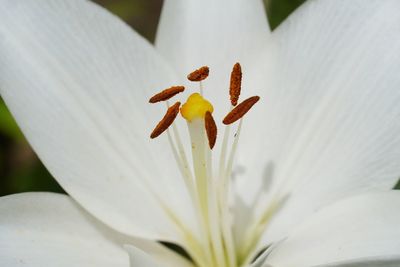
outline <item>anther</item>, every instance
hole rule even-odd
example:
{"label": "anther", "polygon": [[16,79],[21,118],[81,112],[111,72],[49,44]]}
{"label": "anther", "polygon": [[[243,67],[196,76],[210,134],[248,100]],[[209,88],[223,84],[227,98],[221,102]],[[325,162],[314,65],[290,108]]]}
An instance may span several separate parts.
{"label": "anther", "polygon": [[217,127],[213,117],[212,116],[211,112],[207,111],[205,115],[205,127],[209,143],[210,150],[211,148],[212,150],[215,145],[217,136]]}
{"label": "anther", "polygon": [[245,100],[234,108],[231,112],[227,114],[227,115],[223,120],[223,124],[227,125],[231,124],[240,119],[252,108],[252,106],[258,102],[260,98],[259,96],[254,96]]}
{"label": "anther", "polygon": [[149,103],[156,103],[161,101],[165,101],[173,97],[177,94],[182,92],[185,90],[184,86],[173,86],[171,87],[166,89],[158,93],[149,99]]}
{"label": "anther", "polygon": [[150,136],[151,139],[153,139],[157,137],[170,127],[169,126],[174,122],[174,121],[179,112],[179,109],[181,104],[180,102],[176,102],[175,104],[168,108],[167,112],[166,113],[162,119],[157,125],[153,131]]}
{"label": "anther", "polygon": [[207,78],[209,74],[209,68],[208,66],[204,66],[194,71],[187,76],[188,80],[195,82],[198,82],[203,80]]}
{"label": "anther", "polygon": [[231,73],[230,82],[230,92],[229,90],[231,104],[234,106],[236,106],[238,101],[241,90],[242,74],[241,66],[240,63],[236,63],[233,68]]}

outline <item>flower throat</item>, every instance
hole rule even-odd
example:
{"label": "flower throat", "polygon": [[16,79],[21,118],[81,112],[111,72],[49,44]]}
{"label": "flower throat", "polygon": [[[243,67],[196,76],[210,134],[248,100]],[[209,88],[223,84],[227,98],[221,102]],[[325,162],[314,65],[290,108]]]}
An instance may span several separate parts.
{"label": "flower throat", "polygon": [[[172,219],[186,238],[185,248],[197,267],[237,267],[249,262],[251,253],[240,251],[235,243],[232,228],[232,218],[229,212],[229,191],[232,168],[244,116],[259,100],[259,96],[252,96],[238,104],[241,91],[242,75],[241,65],[237,62],[233,67],[230,78],[229,94],[231,107],[229,111],[222,121],[225,126],[225,130],[221,146],[221,151],[217,171],[213,172],[212,159],[213,150],[217,142],[218,128],[213,116],[214,108],[210,102],[203,97],[203,82],[209,75],[209,68],[204,66],[194,71],[187,76],[187,80],[199,84],[199,92],[192,93],[183,105],[178,101],[171,105],[169,101],[178,94],[185,91],[185,86],[173,86],[160,92],[150,98],[149,103],[165,102],[167,110],[164,116],[155,127],[150,136],[153,139],[166,132],[176,161],[196,211],[196,215],[201,229],[201,239],[187,231],[180,221],[174,215]],[[178,130],[174,122],[179,113],[186,120],[191,141],[192,167],[190,165]],[[228,145],[231,127],[236,121],[239,121],[230,150],[228,156]]]}

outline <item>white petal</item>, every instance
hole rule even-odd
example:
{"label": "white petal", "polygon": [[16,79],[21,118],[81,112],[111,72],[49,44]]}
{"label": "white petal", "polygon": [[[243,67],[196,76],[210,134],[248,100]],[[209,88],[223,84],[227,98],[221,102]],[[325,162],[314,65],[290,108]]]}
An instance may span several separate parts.
{"label": "white petal", "polygon": [[[400,257],[385,257],[380,259],[378,258],[366,258],[354,260],[340,262],[328,264],[324,264],[315,266],[307,266],[310,267],[361,267],[359,266],[366,267],[396,267],[400,266]],[[265,263],[261,265],[263,266],[261,267],[279,267],[277,266],[272,266],[269,264]],[[256,267],[259,265],[252,264],[251,267]],[[297,265],[294,265],[294,267],[297,267]]]}
{"label": "white petal", "polygon": [[[400,266],[400,257],[386,257],[388,258],[380,259],[361,259],[352,261],[348,261],[337,263],[323,265],[313,266],[314,267],[360,267],[358,266],[367,267],[396,267]],[[267,266],[269,265],[265,266],[263,267],[269,267]]]}
{"label": "white petal", "polygon": [[34,267],[51,266],[67,267],[72,266],[90,266],[94,267],[107,266],[129,266],[128,257],[121,244],[116,243],[108,230],[85,212],[71,199],[65,195],[49,193],[24,193],[0,198],[0,265],[9,267],[26,266]]}
{"label": "white petal", "polygon": [[[287,239],[275,248],[267,258],[267,262],[273,266],[286,267],[305,267],[322,265],[343,266],[354,266],[354,262],[364,263],[373,262],[399,262],[400,256],[400,214],[397,210],[400,206],[400,191],[389,191],[382,193],[372,193],[347,199],[325,208],[308,219],[305,223],[300,225]],[[347,261],[351,265],[344,265]],[[390,265],[376,265],[380,266],[392,266]]]}
{"label": "white petal", "polygon": [[171,251],[168,255],[164,251],[162,257],[156,257],[160,255],[153,255],[149,254],[146,250],[142,250],[130,245],[125,245],[125,250],[129,253],[131,266],[134,267],[154,267],[158,266],[167,267],[189,267],[193,266],[187,261],[182,260],[178,260],[178,256],[174,255],[175,253]]}
{"label": "white petal", "polygon": [[153,47],[110,13],[88,1],[76,0],[51,0],[27,1],[1,0],[0,51],[0,91],[23,131],[38,154],[50,171],[67,191],[87,209],[99,218],[119,231],[144,237],[177,241],[178,236],[159,202],[183,217],[189,229],[194,225],[193,219],[178,170],[171,161],[172,155],[163,137],[150,143],[149,134],[156,123],[163,115],[163,105],[147,106],[148,96],[156,91],[173,84],[171,72],[155,52]]}
{"label": "white petal", "polygon": [[130,266],[133,267],[154,267],[161,266],[163,265],[159,265],[156,261],[151,258],[152,257],[141,250],[140,250],[132,246],[125,246],[126,251],[129,253],[130,259]]}
{"label": "white petal", "polygon": [[[255,114],[249,117],[244,125],[239,163],[249,168],[242,179],[238,178],[239,186],[243,197],[248,200],[263,186],[264,193],[272,197],[274,193],[289,197],[280,214],[266,232],[269,241],[281,239],[290,228],[319,208],[343,197],[373,189],[388,189],[394,186],[400,174],[399,154],[400,148],[400,54],[400,2],[393,0],[378,1],[374,0],[328,0],[324,1],[309,1],[273,33],[266,61],[269,65],[259,69],[258,76],[265,79],[266,89],[262,96],[262,101],[255,111],[259,116],[254,120]],[[272,199],[261,201],[264,206]],[[261,179],[264,171],[265,182]]]}
{"label": "white petal", "polygon": [[183,256],[177,253],[173,250],[163,245],[158,242],[156,242],[149,240],[133,238],[135,239],[130,238],[123,240],[122,238],[121,241],[126,243],[124,247],[129,252],[129,248],[133,248],[133,251],[138,249],[142,251],[160,265],[167,267],[174,267],[179,266],[192,267],[192,263]]}
{"label": "white petal", "polygon": [[[220,110],[229,107],[228,95],[229,77],[233,64],[238,61],[242,63],[245,72],[248,64],[250,64],[252,58],[258,55],[257,53],[267,42],[270,32],[262,0],[204,0],[200,1],[192,0],[168,0],[164,3],[156,40],[156,47],[165,58],[174,65],[182,81],[186,80],[187,74],[201,66],[206,65],[210,67],[210,77],[204,81],[205,89],[205,95],[218,104],[215,111],[219,114],[229,110]],[[191,87],[198,88],[193,83]],[[222,116],[216,116],[219,120]]]}

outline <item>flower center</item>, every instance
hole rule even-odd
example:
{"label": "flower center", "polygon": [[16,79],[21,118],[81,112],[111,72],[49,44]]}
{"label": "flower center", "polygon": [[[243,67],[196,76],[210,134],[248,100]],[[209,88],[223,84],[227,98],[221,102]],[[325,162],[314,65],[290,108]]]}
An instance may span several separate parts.
{"label": "flower center", "polygon": [[[189,74],[187,78],[191,81],[199,83],[199,92],[191,94],[183,105],[179,102],[169,106],[169,99],[184,91],[184,86],[173,86],[153,96],[149,102],[154,103],[165,101],[167,105],[167,110],[164,116],[151,133],[150,137],[155,138],[166,132],[175,158],[196,211],[201,234],[200,238],[182,229],[183,234],[187,237],[185,248],[191,257],[195,265],[199,267],[236,267],[248,263],[251,255],[248,251],[243,252],[235,242],[232,227],[233,223],[231,214],[229,212],[229,192],[232,167],[244,116],[260,98],[256,96],[251,97],[238,104],[241,88],[242,73],[240,64],[236,63],[232,69],[229,96],[230,94],[231,110],[222,121],[225,125],[225,131],[221,146],[221,150],[218,167],[214,171],[212,156],[217,137],[217,126],[213,116],[214,106],[203,97],[203,81],[209,76],[209,68],[205,66]],[[189,164],[184,147],[181,141],[180,134],[174,122],[180,112],[187,124],[191,142],[192,165]],[[233,141],[229,151],[228,146],[231,124],[239,121]]]}
{"label": "flower center", "polygon": [[214,109],[211,103],[205,99],[198,93],[192,93],[194,94],[190,95],[185,104],[182,106],[181,111],[181,115],[189,122],[193,121],[195,119],[204,119],[206,115],[206,111],[207,112],[213,113]]}

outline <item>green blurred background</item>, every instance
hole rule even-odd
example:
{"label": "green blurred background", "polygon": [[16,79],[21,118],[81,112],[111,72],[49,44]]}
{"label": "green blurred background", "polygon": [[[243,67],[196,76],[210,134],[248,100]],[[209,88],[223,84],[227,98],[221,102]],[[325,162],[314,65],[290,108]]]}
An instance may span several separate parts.
{"label": "green blurred background", "polygon": [[[41,163],[24,138],[4,104],[0,97],[0,196],[15,193],[29,191],[46,191],[63,192],[62,188],[56,182],[47,171]],[[94,0],[99,4],[105,7],[120,17],[132,26],[138,32],[152,42],[155,36],[158,20],[161,10],[163,0]],[[294,10],[306,0],[265,0],[265,5],[271,27],[274,28],[280,23]]]}

